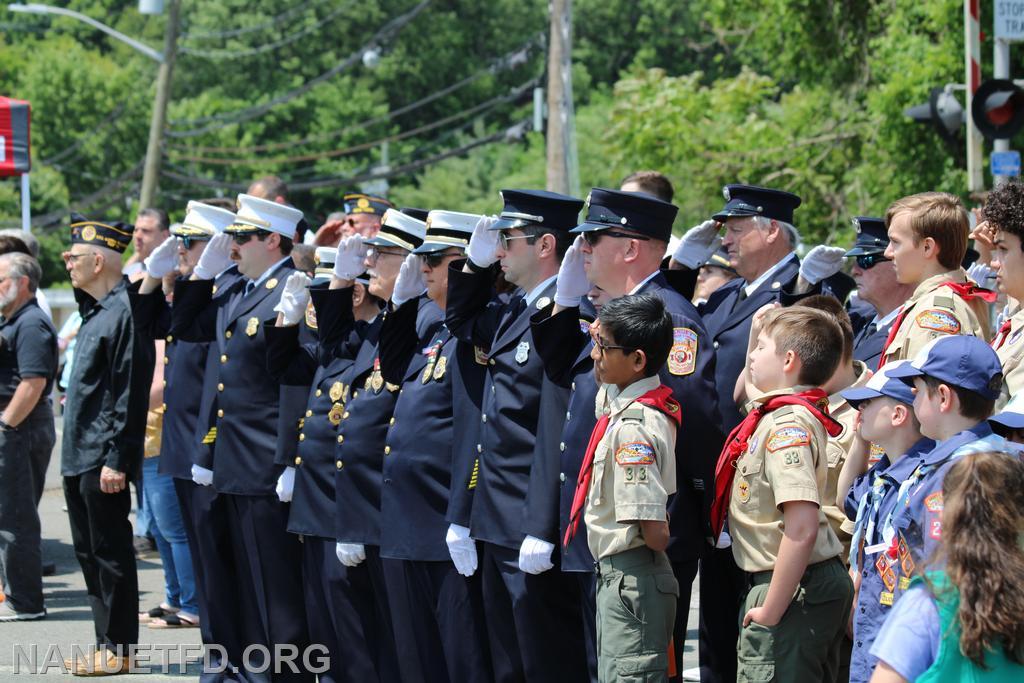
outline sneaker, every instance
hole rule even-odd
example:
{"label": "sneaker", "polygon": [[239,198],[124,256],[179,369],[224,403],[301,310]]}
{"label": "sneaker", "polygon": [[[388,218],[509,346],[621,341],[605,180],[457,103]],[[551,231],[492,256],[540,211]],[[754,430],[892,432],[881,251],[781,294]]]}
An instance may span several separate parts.
{"label": "sneaker", "polygon": [[10,600],[6,600],[0,604],[0,622],[21,621],[42,620],[46,615],[45,609],[39,613],[21,612],[17,612],[10,604]]}

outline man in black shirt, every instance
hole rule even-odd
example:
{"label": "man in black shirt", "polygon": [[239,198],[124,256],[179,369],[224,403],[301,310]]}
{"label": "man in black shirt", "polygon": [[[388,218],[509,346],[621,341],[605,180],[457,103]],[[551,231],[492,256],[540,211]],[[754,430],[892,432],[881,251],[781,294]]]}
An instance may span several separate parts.
{"label": "man in black shirt", "polygon": [[138,641],[138,587],[129,514],[132,505],[127,483],[136,475],[141,464],[148,395],[155,360],[152,342],[136,332],[126,283],[121,274],[121,255],[131,240],[132,227],[121,222],[105,223],[72,217],[70,250],[63,257],[78,298],[83,321],[79,332],[72,375],[68,383],[62,439],[62,473],[75,552],[84,574],[94,621],[98,650],[92,660],[65,663],[77,674],[125,672],[129,666],[127,646]]}
{"label": "man in black shirt", "polygon": [[0,255],[0,366],[0,477],[0,579],[7,599],[0,605],[0,622],[44,618],[40,553],[40,522],[36,506],[35,491],[40,486],[34,460],[48,461],[55,439],[52,409],[49,398],[57,366],[56,332],[48,317],[38,305],[35,296],[41,273],[39,263],[30,256],[18,253]]}

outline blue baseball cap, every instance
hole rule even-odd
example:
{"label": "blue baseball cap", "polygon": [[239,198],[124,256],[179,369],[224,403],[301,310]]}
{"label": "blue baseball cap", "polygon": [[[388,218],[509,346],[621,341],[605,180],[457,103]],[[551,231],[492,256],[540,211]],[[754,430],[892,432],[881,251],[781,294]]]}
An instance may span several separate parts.
{"label": "blue baseball cap", "polygon": [[1005,436],[1006,431],[1013,430],[1020,430],[1024,429],[1024,394],[1018,392],[1007,404],[1002,411],[990,417],[988,421],[995,432]]}
{"label": "blue baseball cap", "polygon": [[863,386],[850,388],[839,393],[854,409],[859,409],[861,403],[874,398],[887,397],[908,405],[913,404],[914,396],[911,386],[902,381],[891,376],[892,371],[904,365],[909,365],[911,361],[901,360],[888,363],[881,367]]}
{"label": "blue baseball cap", "polygon": [[911,362],[889,373],[891,377],[898,378],[911,385],[915,377],[928,376],[955,387],[970,391],[988,399],[996,399],[1000,394],[1003,377],[998,355],[984,340],[969,335],[952,335],[940,337],[932,341],[919,352]]}

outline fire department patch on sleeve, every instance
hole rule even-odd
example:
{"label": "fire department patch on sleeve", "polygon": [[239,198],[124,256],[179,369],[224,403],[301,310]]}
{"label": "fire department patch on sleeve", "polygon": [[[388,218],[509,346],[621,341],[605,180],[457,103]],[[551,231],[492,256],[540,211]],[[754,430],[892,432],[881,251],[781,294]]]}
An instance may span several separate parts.
{"label": "fire department patch on sleeve", "polygon": [[308,328],[315,330],[318,329],[315,309],[313,305],[312,301],[308,301],[305,313],[305,322]]}
{"label": "fire department patch on sleeve", "polygon": [[644,442],[630,442],[619,447],[615,453],[615,459],[617,463],[622,466],[638,466],[651,465],[655,464],[655,452],[651,444]]}
{"label": "fire department patch on sleeve", "polygon": [[807,430],[801,427],[793,426],[788,426],[777,429],[771,433],[766,447],[769,452],[774,452],[788,448],[810,445],[810,436]]}
{"label": "fire department patch on sleeve", "polygon": [[958,334],[961,329],[961,325],[955,316],[948,312],[938,309],[930,309],[922,312],[916,316],[915,322],[920,328],[948,334]]}
{"label": "fire department patch on sleeve", "polygon": [[673,331],[673,342],[667,362],[668,368],[670,373],[677,376],[685,376],[693,373],[695,369],[698,346],[697,334],[689,328],[676,327]]}

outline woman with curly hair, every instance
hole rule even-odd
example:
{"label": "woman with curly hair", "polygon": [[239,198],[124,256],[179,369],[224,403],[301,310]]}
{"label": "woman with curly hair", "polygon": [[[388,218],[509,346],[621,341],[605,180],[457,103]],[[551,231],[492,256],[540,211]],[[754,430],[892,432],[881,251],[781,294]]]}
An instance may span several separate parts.
{"label": "woman with curly hair", "polygon": [[1015,456],[991,452],[962,457],[948,472],[943,482],[942,543],[924,576],[916,578],[903,598],[894,606],[871,651],[880,659],[871,683],[964,681],[1024,681],[1024,591],[1024,549],[1021,535],[1024,530],[1024,508],[1014,502],[1024,488],[1024,464]]}

